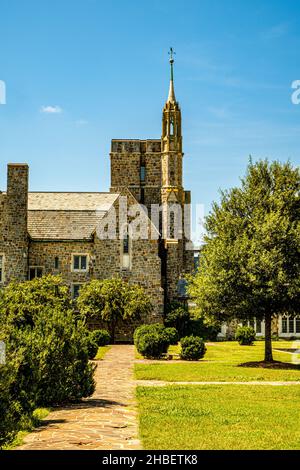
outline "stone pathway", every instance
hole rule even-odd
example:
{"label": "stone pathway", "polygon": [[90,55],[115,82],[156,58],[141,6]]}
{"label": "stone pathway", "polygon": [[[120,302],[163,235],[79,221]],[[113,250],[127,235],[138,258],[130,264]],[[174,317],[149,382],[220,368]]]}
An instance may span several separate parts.
{"label": "stone pathway", "polygon": [[295,385],[300,386],[300,381],[287,381],[283,382],[271,381],[260,381],[238,382],[211,382],[213,381],[208,382],[202,381],[204,382],[173,382],[167,381],[145,380],[137,380],[136,383],[137,386],[153,387],[176,386],[192,386],[199,385],[197,386],[226,385],[245,385],[249,386],[253,385],[272,386],[290,386]]}
{"label": "stone pathway", "polygon": [[134,347],[126,345],[114,345],[107,353],[103,361],[97,361],[98,366],[95,374],[96,384],[96,390],[92,397],[85,399],[80,403],[56,409],[50,413],[44,421],[44,424],[25,437],[24,444],[15,450],[96,450],[105,449],[109,450],[130,449],[140,449],[140,443],[137,437],[138,433],[134,395],[135,391],[135,382],[133,377]]}

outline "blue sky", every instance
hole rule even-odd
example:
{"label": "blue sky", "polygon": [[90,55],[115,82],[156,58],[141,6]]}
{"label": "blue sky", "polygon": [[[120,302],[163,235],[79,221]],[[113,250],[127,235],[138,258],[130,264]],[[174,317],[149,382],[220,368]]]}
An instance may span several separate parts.
{"label": "blue sky", "polygon": [[167,96],[169,75],[168,49],[171,45],[176,49],[175,90],[182,109],[185,159],[185,187],[192,190],[193,202],[204,204],[208,211],[212,200],[218,200],[218,188],[227,188],[237,184],[246,167],[250,153],[254,158],[289,159],[297,166],[300,162],[300,107],[291,103],[291,83],[300,78],[300,3],[295,0],[179,0],[126,0],[0,0],[0,77],[7,85],[7,105],[0,105],[0,188],[6,188],[6,163],[11,162],[28,162],[30,166],[30,190],[105,191],[109,188],[109,152],[111,138],[159,138],[161,133],[161,111]]}

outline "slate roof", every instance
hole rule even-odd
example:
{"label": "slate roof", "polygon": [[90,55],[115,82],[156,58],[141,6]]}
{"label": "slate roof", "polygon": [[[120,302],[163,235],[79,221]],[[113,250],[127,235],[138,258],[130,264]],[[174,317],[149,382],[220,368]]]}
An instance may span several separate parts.
{"label": "slate roof", "polygon": [[33,240],[92,240],[92,235],[98,223],[105,215],[113,205],[119,196],[119,194],[109,193],[72,193],[30,192],[28,195],[28,233]]}

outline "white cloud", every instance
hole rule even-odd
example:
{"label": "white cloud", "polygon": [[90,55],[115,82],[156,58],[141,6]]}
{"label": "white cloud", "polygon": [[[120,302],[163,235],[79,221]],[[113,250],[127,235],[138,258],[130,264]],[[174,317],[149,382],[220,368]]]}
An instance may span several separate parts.
{"label": "white cloud", "polygon": [[57,106],[43,106],[41,107],[41,111],[42,113],[51,114],[59,114],[63,111],[61,107],[56,105]]}

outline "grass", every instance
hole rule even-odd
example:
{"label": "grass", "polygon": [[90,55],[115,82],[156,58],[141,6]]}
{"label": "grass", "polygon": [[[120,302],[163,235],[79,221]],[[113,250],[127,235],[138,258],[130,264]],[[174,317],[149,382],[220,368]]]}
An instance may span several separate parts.
{"label": "grass", "polygon": [[145,449],[164,450],[168,449],[181,450],[265,450],[300,449],[300,411],[299,407],[300,393],[300,386],[283,387],[234,385],[220,386],[210,386],[194,386],[138,387],[137,393],[140,421],[140,438]]}
{"label": "grass", "polygon": [[98,348],[98,351],[94,359],[95,360],[103,360],[103,359],[106,354],[111,348],[111,346],[103,346]]}
{"label": "grass", "polygon": [[42,424],[42,420],[47,417],[51,410],[47,408],[38,408],[34,410],[31,418],[28,422],[25,429],[19,431],[16,435],[13,441],[8,444],[4,446],[3,450],[10,450],[14,448],[23,444],[23,441],[27,434],[29,433],[35,428],[41,425]]}
{"label": "grass", "polygon": [[[255,361],[261,361],[264,356],[264,342],[259,341],[253,346],[240,346],[235,342],[221,342],[207,345],[207,352],[204,359],[197,363],[179,363],[175,361],[168,362],[164,361],[152,364],[135,364],[135,374],[137,379],[142,380],[156,380],[180,382],[181,381],[217,381],[225,382],[264,381],[300,381],[300,364],[298,369],[265,369],[258,367],[240,367],[240,364]],[[285,352],[278,352],[274,350],[274,360],[290,363],[292,360],[292,355]],[[283,341],[273,342],[273,349],[280,348],[287,348],[292,347],[293,342]],[[178,352],[178,347],[172,347],[169,352],[174,353]]]}

